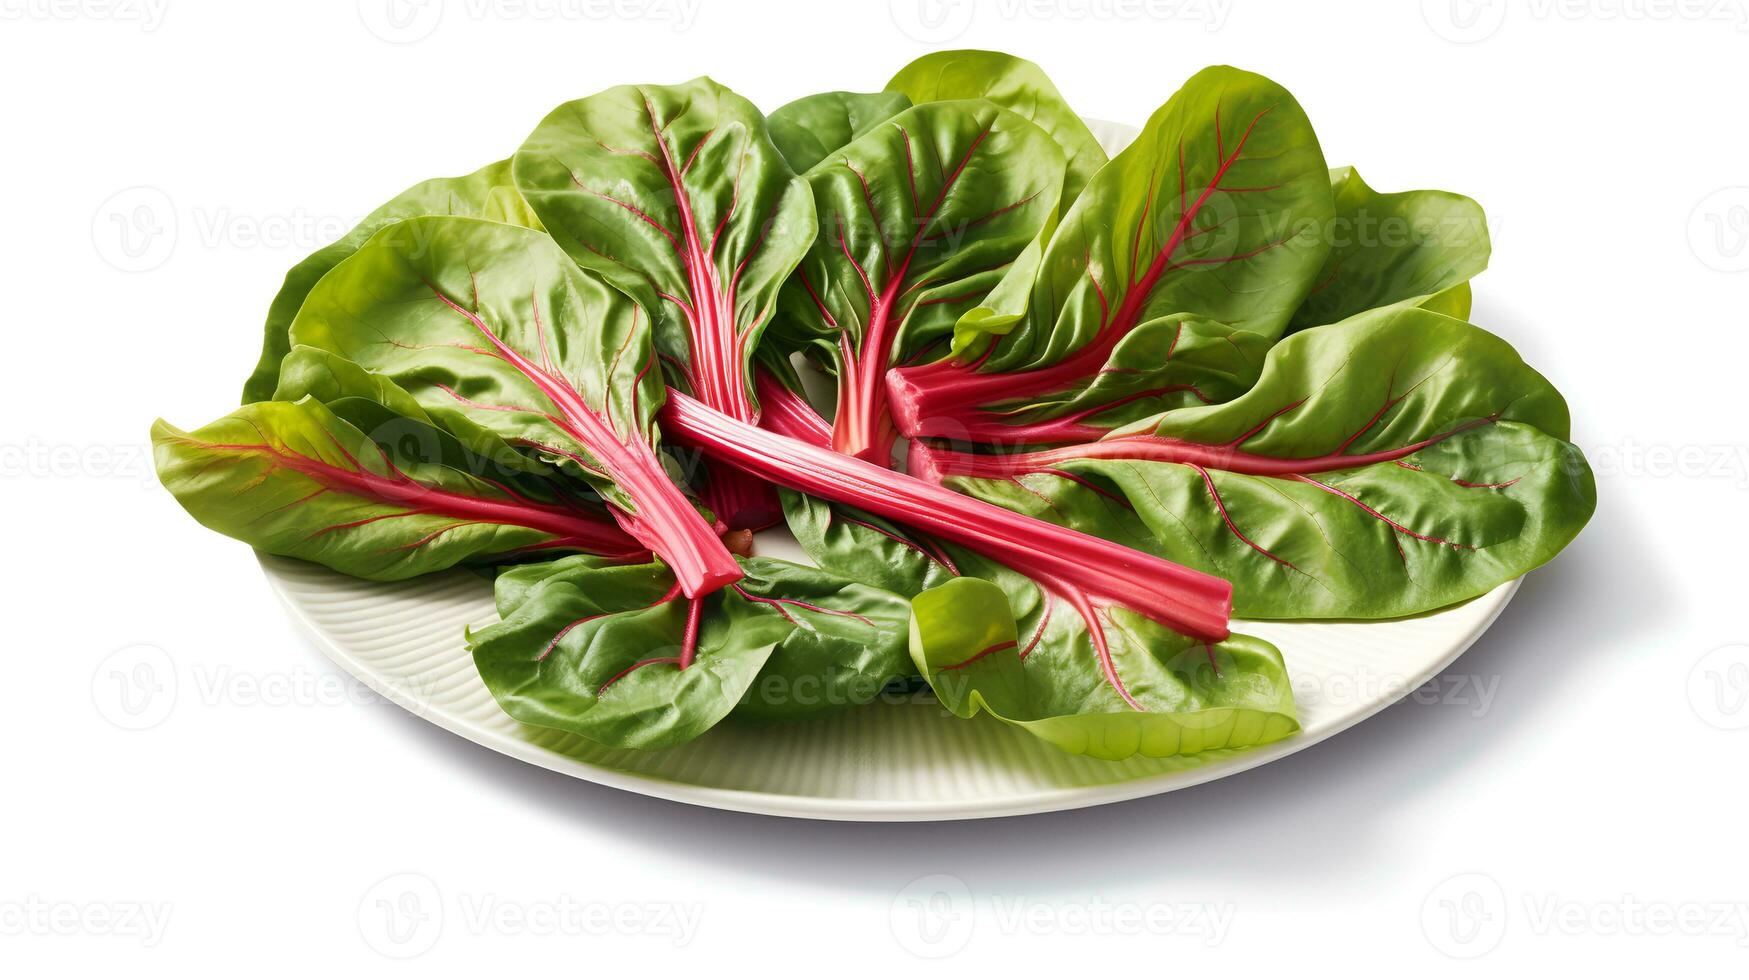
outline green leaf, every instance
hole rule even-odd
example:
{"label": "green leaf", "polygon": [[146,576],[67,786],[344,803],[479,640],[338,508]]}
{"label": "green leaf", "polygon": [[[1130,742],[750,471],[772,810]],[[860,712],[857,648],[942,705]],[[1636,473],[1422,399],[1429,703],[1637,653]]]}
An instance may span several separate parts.
{"label": "green leaf", "polygon": [[1106,154],[1080,116],[1073,111],[1040,67],[1029,61],[995,51],[960,50],[936,52],[920,57],[899,71],[887,84],[887,91],[905,94],[913,104],[965,99],[984,98],[1029,120],[1047,132],[1062,150],[1067,164],[1061,199],[1066,206],[1075,201],[1093,176],[1107,161]]}
{"label": "green leaf", "polygon": [[1112,398],[1148,398],[1154,412],[1196,402],[1195,393],[1173,378],[1174,361],[1118,359],[1113,354],[1138,327],[1175,314],[1188,314],[1272,341],[1280,336],[1324,265],[1332,206],[1328,172],[1311,125],[1292,95],[1265,77],[1217,66],[1200,72],[1152,116],[1138,139],[1095,176],[1050,240],[1023,317],[968,315],[957,324],[956,357],[892,373],[894,408],[902,433],[1008,443],[1042,442],[1032,428],[1079,408],[1049,396],[1097,384],[1106,373],[1127,376]]}
{"label": "green leaf", "polygon": [[864,135],[877,125],[910,107],[910,100],[898,92],[860,93],[839,91],[814,94],[791,102],[770,113],[767,120],[771,138],[793,171],[803,173],[822,161],[830,154]]}
{"label": "green leaf", "polygon": [[1503,341],[1472,325],[1420,308],[1388,308],[1291,336],[1271,349],[1256,387],[1225,405],[1171,411],[1093,442],[1025,453],[979,456],[926,447],[914,450],[915,468],[976,496],[1221,576],[1234,583],[1234,614],[1255,618],[1384,618],[1431,610],[1481,594],[1548,561],[1579,532],[1595,508],[1595,484],[1581,452],[1568,442],[1568,411],[1558,392]]}
{"label": "green leaf", "polygon": [[368,435],[312,398],[297,402],[258,402],[191,433],[158,421],[151,430],[160,481],[201,524],[270,553],[312,560],[354,576],[391,581],[446,568],[462,562],[532,551],[576,550],[637,560],[643,550],[604,514],[560,496],[560,486],[524,479],[508,483],[481,475],[490,468],[441,432],[414,418],[383,417]]}
{"label": "green leaf", "polygon": [[908,597],[953,579],[958,570],[943,547],[921,535],[870,514],[791,491],[781,491],[787,523],[801,547],[819,567],[860,583]]}
{"label": "green leaf", "polygon": [[584,479],[615,508],[628,531],[678,569],[690,595],[731,581],[739,573],[725,548],[673,482],[655,448],[654,414],[666,396],[660,371],[655,370],[647,319],[632,301],[581,270],[543,233],[504,224],[458,217],[412,218],[383,229],[313,288],[291,329],[293,343],[329,352],[385,377],[414,398],[432,420],[454,432],[486,431]]}
{"label": "green leaf", "polygon": [[455,215],[476,217],[539,229],[539,221],[517,193],[510,179],[510,161],[506,158],[465,176],[432,179],[412,186],[371,213],[337,241],[311,254],[291,269],[269,309],[260,361],[243,388],[242,401],[246,403],[273,399],[281,363],[290,346],[288,329],[311,289],[332,268],[354,252],[376,232],[402,219],[425,215]]}
{"label": "green leaf", "polygon": [[1083,631],[1070,627],[1079,637],[1051,637],[1048,620],[1040,630],[1045,639],[1031,638],[1017,627],[1008,593],[992,582],[962,577],[916,596],[910,633],[912,656],[944,705],[963,718],[983,711],[1071,752],[1115,761],[1138,755],[1159,758],[1258,745],[1280,739],[1298,730],[1290,682],[1278,650],[1264,641],[1238,635],[1211,647],[1167,632],[1148,620],[1111,611],[1111,658],[1124,679],[1126,701],[1101,676],[1097,653]]}
{"label": "green leaf", "polygon": [[961,313],[981,302],[1007,269],[1034,268],[1053,221],[1063,170],[1062,156],[1045,132],[1020,116],[981,100],[931,103],[902,112],[831,155],[805,175],[820,219],[820,234],[783,294],[785,331],[826,361],[839,380],[832,446],[839,451],[886,465],[896,433],[887,410],[886,372],[891,364],[934,341],[946,341]]}
{"label": "green leaf", "polygon": [[[762,115],[751,103],[708,78],[673,86],[621,86],[558,107],[541,122],[512,159],[515,183],[554,238],[579,265],[598,274],[632,297],[654,318],[656,343],[669,363],[672,381],[711,407],[742,421],[757,421],[748,367],[782,286],[815,236],[812,198],[771,141]],[[712,510],[732,527],[762,527],[781,516],[771,489],[725,469],[711,473],[703,493]]]}
{"label": "green leaf", "polygon": [[573,732],[603,744],[632,748],[663,748],[693,739],[733,712],[761,720],[791,718],[874,698],[890,679],[909,673],[902,636],[909,606],[902,599],[789,563],[757,558],[744,560],[746,579],[709,597],[686,600],[663,565],[611,566],[587,557],[508,569],[499,576],[496,589],[501,622],[473,632],[469,637],[480,674],[503,710],[521,722]]}
{"label": "green leaf", "polygon": [[[1461,195],[1431,189],[1382,194],[1369,187],[1352,166],[1330,170],[1336,213],[1331,228],[1331,250],[1311,292],[1292,317],[1291,330],[1341,321],[1367,310],[1404,302],[1419,306],[1437,294],[1452,293],[1486,268],[1491,250],[1485,214],[1476,202]],[[1468,315],[1468,288],[1464,288],[1461,307],[1453,304],[1456,294],[1442,299],[1436,310],[1461,317]]]}
{"label": "green leaf", "polygon": [[470,454],[505,470],[554,477],[561,471],[517,450],[495,432],[460,413],[447,413],[440,425],[413,396],[385,376],[366,369],[330,351],[304,346],[293,346],[282,362],[273,401],[291,402],[312,398],[367,431],[371,431],[359,419],[374,419],[386,424],[393,418],[409,419],[463,445]]}

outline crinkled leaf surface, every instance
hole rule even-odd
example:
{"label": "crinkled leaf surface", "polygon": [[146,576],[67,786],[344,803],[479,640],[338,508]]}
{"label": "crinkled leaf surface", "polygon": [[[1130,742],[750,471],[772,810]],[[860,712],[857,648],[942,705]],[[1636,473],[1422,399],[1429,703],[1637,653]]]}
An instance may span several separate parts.
{"label": "crinkled leaf surface", "polygon": [[[1330,170],[1336,215],[1330,230],[1331,250],[1312,290],[1291,319],[1291,330],[1341,321],[1367,310],[1404,302],[1419,304],[1435,295],[1455,290],[1486,268],[1491,250],[1485,214],[1476,202],[1461,195],[1432,189],[1383,194],[1371,189],[1352,166]],[[1435,308],[1461,318],[1468,316],[1467,289],[1461,306]]]}
{"label": "crinkled leaf surface", "polygon": [[[705,77],[678,86],[622,86],[558,107],[542,121],[513,158],[516,185],[552,235],[576,261],[635,298],[655,319],[657,341],[676,384],[713,408],[749,423],[757,418],[749,376],[750,358],[774,310],[779,290],[815,236],[812,197],[770,140],[762,114],[751,103]],[[770,490],[731,472],[713,472],[704,492],[714,511],[733,527],[760,527],[779,518],[777,502]]]}
{"label": "crinkled leaf surface", "polygon": [[508,569],[499,576],[496,590],[501,622],[470,634],[476,663],[486,684],[505,711],[525,723],[569,731],[618,747],[661,748],[693,739],[733,712],[762,720],[791,718],[873,699],[891,679],[909,674],[904,638],[909,609],[904,599],[816,570],[765,558],[744,559],[744,580],[707,598],[688,600],[679,593],[668,570],[658,563],[620,567],[583,557]]}
{"label": "crinkled leaf surface", "polygon": [[803,173],[879,124],[911,107],[911,101],[901,92],[860,93],[837,91],[805,96],[776,109],[766,118],[770,136],[792,170]]}
{"label": "crinkled leaf surface", "polygon": [[1076,200],[1095,172],[1108,161],[1104,151],[1081,117],[1070,107],[1040,67],[1029,61],[995,51],[955,50],[925,54],[902,69],[887,83],[887,91],[905,94],[912,103],[984,98],[1033,122],[1049,134],[1062,150],[1067,165],[1061,198],[1065,205]]}
{"label": "crinkled leaf surface", "polygon": [[[393,419],[404,418],[463,446],[473,457],[507,471],[557,477],[560,469],[519,451],[497,433],[460,412],[445,413],[441,422],[433,418],[413,395],[382,374],[368,370],[328,350],[299,345],[292,347],[282,362],[273,400],[289,402],[312,398],[380,439],[376,432],[361,423],[360,418],[381,419],[384,427],[393,427]],[[443,450],[442,444],[419,447],[425,459]]]}
{"label": "crinkled leaf surface", "polygon": [[268,311],[260,361],[243,388],[243,403],[274,399],[281,361],[290,348],[288,329],[309,292],[324,274],[354,252],[381,228],[407,218],[425,215],[455,215],[476,217],[539,229],[541,224],[514,188],[510,176],[510,161],[506,158],[465,176],[431,179],[412,186],[371,213],[337,241],[311,254],[291,269]]}
{"label": "crinkled leaf surface", "polygon": [[312,398],[296,402],[258,402],[190,433],[159,421],[152,432],[159,478],[191,515],[208,527],[271,553],[311,560],[354,576],[389,581],[447,568],[462,562],[535,551],[574,550],[640,560],[646,553],[602,512],[563,496],[563,488],[550,482],[507,476],[501,481],[480,474],[491,466],[427,423],[403,416],[379,415],[370,435]]}
{"label": "crinkled leaf surface", "polygon": [[944,705],[963,718],[984,711],[1071,752],[1115,761],[1138,755],[1159,758],[1250,746],[1277,740],[1299,730],[1288,675],[1278,650],[1261,640],[1237,635],[1210,647],[1164,631],[1152,622],[1113,611],[1113,651],[1125,687],[1116,689],[1094,666],[1095,652],[1082,635],[1056,636],[1047,620],[1030,632],[1017,626],[1007,590],[979,578],[961,578],[919,594],[913,601],[911,646],[914,659]]}
{"label": "crinkled leaf surface", "polygon": [[783,295],[784,329],[812,346],[838,378],[838,406],[834,421],[834,449],[884,464],[889,460],[896,433],[887,409],[886,371],[898,359],[932,341],[946,340],[960,314],[982,300],[1007,269],[1036,266],[1042,238],[1052,226],[1063,169],[1061,154],[1045,132],[1016,114],[978,100],[931,103],[902,112],[828,157],[805,175],[820,219],[820,233]]}
{"label": "crinkled leaf surface", "polygon": [[1235,614],[1257,618],[1383,618],[1426,611],[1478,595],[1548,561],[1578,533],[1596,506],[1593,477],[1579,450],[1568,442],[1567,407],[1552,386],[1500,339],[1472,325],[1423,309],[1395,307],[1293,335],[1271,349],[1259,383],[1226,405],[1176,410],[1093,442],[1018,454],[976,456],[928,448],[913,451],[917,468],[984,499],[1202,569],[1233,582]]}
{"label": "crinkled leaf surface", "polygon": [[1042,441],[1028,427],[1085,408],[1051,396],[1099,383],[1103,374],[1124,375],[1124,384],[1107,386],[1113,400],[1150,398],[1153,412],[1195,402],[1195,392],[1173,377],[1174,361],[1113,359],[1113,354],[1137,327],[1174,314],[1192,314],[1271,341],[1280,336],[1324,264],[1332,205],[1328,173],[1311,125],[1291,95],[1267,78],[1218,66],[1200,72],[1152,116],[1138,139],[1095,176],[1050,240],[1024,316],[964,316],[957,326],[956,357],[895,371],[888,378],[903,434],[974,438],[1011,444]]}
{"label": "crinkled leaf surface", "polygon": [[294,343],[333,353],[394,382],[441,425],[458,416],[467,422],[454,430],[482,429],[583,477],[615,508],[627,530],[679,570],[690,594],[730,581],[739,572],[714,533],[672,481],[655,449],[654,414],[665,394],[644,314],[631,300],[579,269],[545,234],[514,226],[467,218],[424,216],[388,226],[332,271],[311,292],[291,329]]}

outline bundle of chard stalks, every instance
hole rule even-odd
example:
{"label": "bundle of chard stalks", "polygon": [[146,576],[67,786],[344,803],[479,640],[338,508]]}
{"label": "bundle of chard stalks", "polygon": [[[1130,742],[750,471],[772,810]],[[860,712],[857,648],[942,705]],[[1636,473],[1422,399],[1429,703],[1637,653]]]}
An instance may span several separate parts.
{"label": "bundle of chard stalks", "polygon": [[[1111,159],[1035,64],[1001,54],[962,50],[919,58],[876,94],[829,91],[765,114],[713,80],[615,88],[555,108],[511,156],[469,175],[417,183],[291,270],[268,315],[264,348],[238,411],[189,433],[159,422],[152,433],[162,482],[200,523],[262,549],[368,579],[397,580],[467,564],[492,570],[500,620],[467,636],[482,679],[511,717],[617,747],[659,748],[691,740],[726,718],[782,721],[869,702],[920,677],[954,714],[987,713],[1070,751],[1111,759],[1188,754],[1272,742],[1298,729],[1288,674],[1277,648],[1229,630],[1229,619],[1399,618],[1467,600],[1541,565],[1570,541],[1594,511],[1594,485],[1559,393],[1504,341],[1469,323],[1469,283],[1490,255],[1483,212],[1469,198],[1438,191],[1378,193],[1350,167],[1330,168],[1300,104],[1270,79],[1222,66],[1200,71],[1154,113],[1133,143]],[[812,565],[753,555],[751,532],[786,524]]]}

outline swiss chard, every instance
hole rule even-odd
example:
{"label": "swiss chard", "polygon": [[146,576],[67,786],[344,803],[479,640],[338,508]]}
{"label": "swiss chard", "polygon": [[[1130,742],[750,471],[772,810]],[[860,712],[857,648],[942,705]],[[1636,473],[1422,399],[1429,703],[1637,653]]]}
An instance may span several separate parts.
{"label": "swiss chard", "polygon": [[[488,469],[440,431],[414,419],[397,416],[367,433],[312,398],[294,402],[259,402],[190,433],[158,421],[152,432],[160,481],[200,523],[271,553],[311,560],[359,577],[389,581],[443,569],[460,563],[544,551],[580,551],[621,561],[644,560],[648,553],[603,511],[566,496],[563,484],[501,474],[502,480],[474,472]],[[409,443],[426,451],[408,453]]]}
{"label": "swiss chard", "polygon": [[1075,201],[1094,174],[1107,163],[1106,154],[1081,117],[1070,107],[1043,71],[1035,63],[999,52],[975,50],[951,50],[925,54],[902,69],[887,83],[887,92],[904,94],[913,104],[981,98],[1023,116],[1047,132],[1063,151],[1067,165],[1060,199],[1067,205]]}
{"label": "swiss chard", "polygon": [[887,406],[886,371],[902,355],[928,343],[947,339],[961,313],[984,298],[1006,269],[1036,268],[1040,236],[1051,228],[1063,172],[1061,154],[1043,131],[1019,116],[983,101],[937,102],[902,112],[823,160],[805,175],[820,219],[820,233],[784,294],[784,329],[827,361],[837,379],[838,404],[833,423],[833,449],[887,466],[896,434]]}
{"label": "swiss chard", "polygon": [[1467,323],[1419,308],[1387,308],[1291,336],[1272,349],[1256,387],[1225,405],[1175,410],[1092,442],[1011,454],[974,455],[913,443],[911,471],[980,497],[1220,575],[1234,583],[1236,613],[1255,618],[1395,617],[1433,609],[1480,594],[1546,562],[1577,534],[1596,505],[1592,476],[1580,452],[1568,442],[1568,409],[1555,389],[1501,340]]}
{"label": "swiss chard", "polygon": [[675,569],[687,596],[703,595],[740,577],[732,556],[672,480],[655,447],[654,415],[664,396],[646,319],[631,301],[579,270],[543,233],[474,218],[413,218],[382,230],[312,289],[291,329],[293,343],[332,352],[396,383],[439,423],[459,416],[470,428],[486,430],[590,482],[626,530]]}
{"label": "swiss chard", "polygon": [[770,136],[792,170],[801,174],[823,161],[828,155],[858,139],[881,123],[911,107],[911,101],[900,92],[861,93],[839,91],[815,94],[791,102],[770,113],[767,119]]}
{"label": "swiss chard", "polygon": [[1219,66],[1199,72],[1151,118],[1136,141],[1097,173],[1052,236],[1023,317],[969,317],[961,321],[952,357],[889,374],[894,414],[904,435],[953,437],[1008,444],[1061,441],[1051,421],[1073,413],[1082,426],[1112,426],[1074,395],[1098,390],[1100,404],[1155,411],[1200,402],[1197,386],[1178,377],[1179,315],[1191,315],[1270,342],[1279,337],[1310,288],[1330,249],[1324,237],[1332,216],[1329,176],[1306,114],[1286,90],[1259,76]]}
{"label": "swiss chard", "polygon": [[662,564],[616,565],[580,556],[504,570],[495,586],[501,621],[472,633],[470,641],[481,676],[501,706],[520,722],[575,732],[599,743],[632,748],[659,748],[692,739],[732,712],[757,720],[780,720],[874,699],[888,682],[910,673],[904,638],[910,608],[902,598],[810,568],[765,558],[745,559],[743,580],[711,596],[688,599]]}
{"label": "swiss chard", "polygon": [[1125,686],[1110,685],[1084,666],[1092,660],[1085,633],[1052,640],[1047,608],[1031,631],[1019,629],[1011,606],[1013,593],[981,578],[960,578],[915,596],[911,632],[912,655],[942,703],[961,718],[985,712],[1073,753],[1118,761],[1132,756],[1169,757],[1251,746],[1278,740],[1299,730],[1289,679],[1279,651],[1264,641],[1236,635],[1212,646],[1169,633],[1148,620],[1116,614]]}
{"label": "swiss chard", "polygon": [[1382,194],[1369,187],[1352,166],[1330,170],[1335,212],[1330,235],[1331,249],[1311,291],[1291,319],[1290,330],[1337,322],[1373,308],[1402,303],[1423,304],[1437,295],[1444,297],[1433,308],[1464,320],[1469,314],[1467,281],[1485,269],[1491,250],[1485,215],[1475,201],[1463,196],[1443,191],[1423,190]]}
{"label": "swiss chard", "polygon": [[[1035,733],[1069,750],[1113,758],[1210,749],[1217,733],[1226,748],[1272,740],[1294,731],[1292,700],[1279,654],[1263,641],[1231,635],[1220,641],[1197,640],[1124,603],[1091,595],[1085,581],[1029,561],[1010,566],[1014,556],[947,531],[939,542],[905,526],[835,501],[789,494],[785,513],[800,544],[820,567],[915,599],[911,653],[943,702],[960,715],[974,713],[976,685],[991,677],[986,668],[1010,662],[1041,689],[1024,705],[1008,704],[994,710],[1006,719],[1036,719]],[[968,645],[959,627],[976,623],[985,632],[1007,632],[987,643]],[[786,404],[779,391],[761,395],[768,407]],[[1232,711],[1269,704],[1269,717]],[[1207,742],[1196,741],[1189,732],[1200,725]],[[797,434],[806,440],[811,427],[803,425]],[[805,414],[799,407],[776,418]]]}
{"label": "swiss chard", "polygon": [[281,362],[290,349],[289,328],[307,295],[321,277],[364,244],[376,232],[393,223],[415,216],[446,215],[476,217],[538,229],[541,224],[511,184],[510,161],[506,158],[465,176],[431,179],[412,186],[372,212],[338,240],[311,254],[288,272],[280,290],[269,307],[260,361],[243,389],[243,403],[273,399]]}
{"label": "swiss chard", "polygon": [[[545,227],[578,264],[597,273],[633,298],[655,319],[656,342],[676,383],[710,406],[744,422],[758,419],[748,370],[753,352],[772,314],[779,290],[815,236],[812,199],[770,140],[762,115],[751,103],[703,77],[679,86],[622,86],[561,106],[546,117],[517,152],[512,166],[516,184]],[[704,494],[713,511],[732,528],[758,528],[777,521],[781,515],[771,488],[729,472],[710,473]]]}
{"label": "swiss chard", "polygon": [[850,505],[972,550],[1047,586],[1079,609],[1092,626],[1100,609],[1121,606],[1188,636],[1216,641],[1228,635],[1230,588],[1222,580],[1033,517],[1017,514],[833,450],[739,422],[677,391],[671,391],[660,418],[673,441],[695,447],[709,457],[767,481],[831,501]]}

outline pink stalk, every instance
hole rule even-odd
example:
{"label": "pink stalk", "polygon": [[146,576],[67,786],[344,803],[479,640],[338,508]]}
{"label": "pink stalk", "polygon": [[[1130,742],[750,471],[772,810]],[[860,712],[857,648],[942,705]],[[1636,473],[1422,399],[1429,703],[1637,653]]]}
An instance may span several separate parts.
{"label": "pink stalk", "polygon": [[1009,511],[859,459],[740,422],[672,389],[661,416],[664,431],[672,441],[698,448],[708,456],[759,478],[834,502],[851,505],[978,552],[1088,606],[1082,615],[1092,618],[1093,606],[1124,607],[1178,632],[1211,642],[1229,635],[1231,585],[1223,580],[1092,536]]}
{"label": "pink stalk", "polygon": [[[1055,431],[1052,423],[1020,424],[1008,419],[1002,403],[1025,401],[1082,387],[1103,372],[1115,347],[1141,320],[1149,297],[1166,277],[1181,270],[1242,261],[1285,243],[1285,238],[1236,255],[1195,257],[1186,248],[1211,229],[1195,230],[1195,218],[1217,192],[1242,193],[1262,188],[1224,188],[1219,183],[1240,156],[1256,124],[1269,110],[1265,109],[1252,119],[1229,154],[1217,144],[1219,163],[1210,181],[1190,198],[1184,188],[1182,147],[1180,152],[1179,213],[1145,268],[1137,270],[1134,247],[1122,297],[1115,309],[1108,308],[1106,296],[1111,282],[1101,283],[1096,266],[1090,263],[1085,271],[1100,308],[1100,325],[1092,340],[1055,364],[1030,370],[1006,372],[980,370],[986,353],[975,360],[956,358],[890,371],[886,376],[892,415],[906,437],[936,437],[996,442],[1041,444],[1086,436],[1079,430]],[[1151,194],[1134,231],[1138,240],[1154,204]]]}

